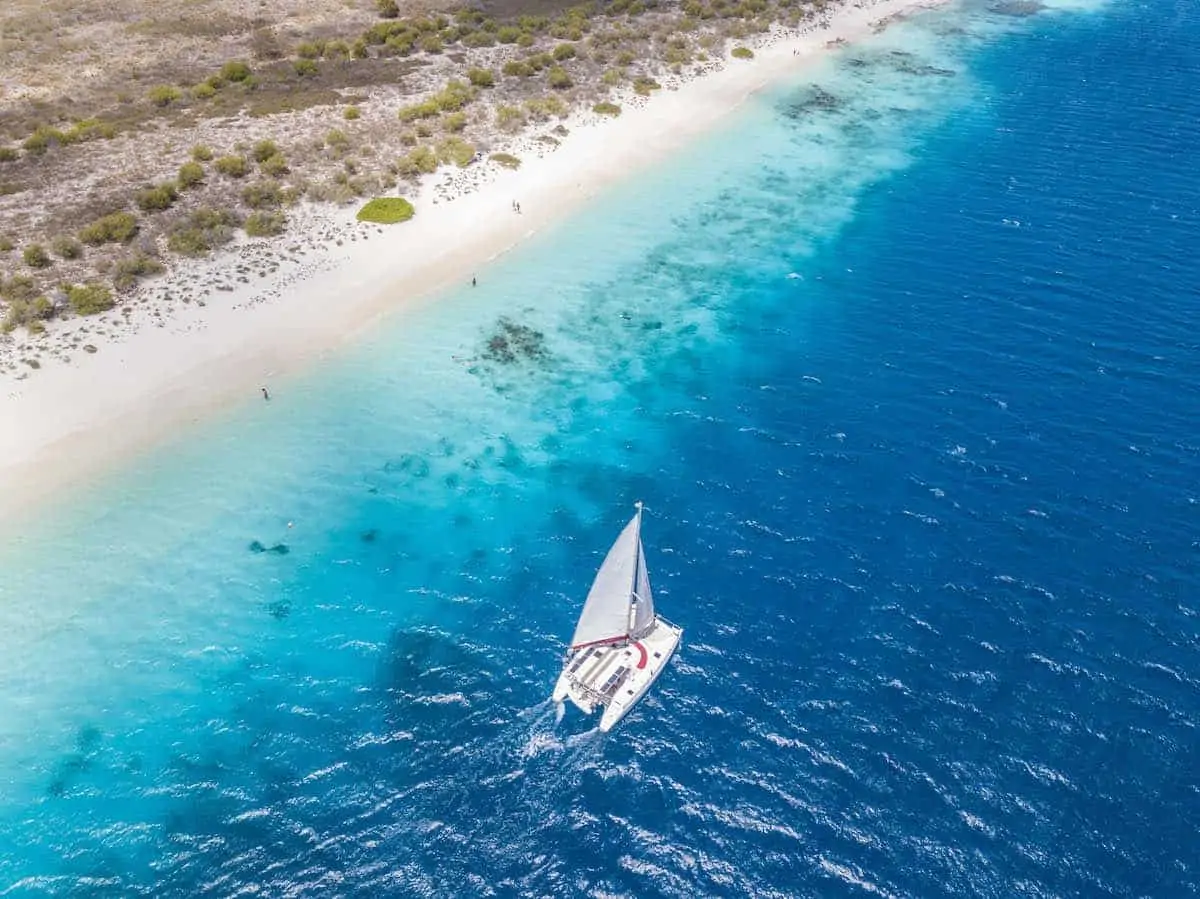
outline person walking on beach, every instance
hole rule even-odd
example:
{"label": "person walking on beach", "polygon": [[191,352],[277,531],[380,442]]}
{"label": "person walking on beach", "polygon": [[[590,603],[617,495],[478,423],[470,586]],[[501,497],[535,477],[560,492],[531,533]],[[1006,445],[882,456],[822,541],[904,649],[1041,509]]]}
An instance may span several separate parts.
{"label": "person walking on beach", "polygon": [[270,395],[267,387],[262,385],[261,390],[264,400],[269,401],[270,399]]}
{"label": "person walking on beach", "polygon": [[472,277],[472,282],[471,282],[473,287],[477,286],[477,282],[475,276]]}

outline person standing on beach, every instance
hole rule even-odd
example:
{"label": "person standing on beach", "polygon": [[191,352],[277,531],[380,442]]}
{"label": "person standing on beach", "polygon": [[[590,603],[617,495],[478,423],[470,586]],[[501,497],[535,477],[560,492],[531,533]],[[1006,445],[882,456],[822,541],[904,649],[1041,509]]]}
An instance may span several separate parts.
{"label": "person standing on beach", "polygon": [[477,286],[477,282],[475,276],[472,277],[472,282],[471,282],[473,287]]}
{"label": "person standing on beach", "polygon": [[266,386],[262,386],[261,390],[264,400],[269,401],[270,399],[270,395],[268,390]]}

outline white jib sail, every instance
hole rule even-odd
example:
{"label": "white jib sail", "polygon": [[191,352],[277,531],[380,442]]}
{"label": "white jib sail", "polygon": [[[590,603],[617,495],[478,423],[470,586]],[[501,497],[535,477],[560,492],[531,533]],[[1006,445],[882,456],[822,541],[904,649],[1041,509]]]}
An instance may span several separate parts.
{"label": "white jib sail", "polygon": [[642,636],[653,624],[655,617],[651,588],[642,545],[639,537],[637,550],[638,566],[634,592],[633,607],[631,615],[630,635],[634,638]]}
{"label": "white jib sail", "polygon": [[571,642],[572,649],[603,642],[613,642],[627,638],[630,625],[630,604],[640,553],[640,509],[638,514],[628,523],[610,549],[591,587]]}

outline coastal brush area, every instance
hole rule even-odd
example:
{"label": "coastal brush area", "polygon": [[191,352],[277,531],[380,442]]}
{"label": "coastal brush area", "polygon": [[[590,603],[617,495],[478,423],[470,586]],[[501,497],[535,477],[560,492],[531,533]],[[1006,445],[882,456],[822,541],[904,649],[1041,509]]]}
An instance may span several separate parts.
{"label": "coastal brush area", "polygon": [[[777,28],[796,29],[828,13],[824,0],[686,0],[682,4],[624,0],[580,6],[539,0],[513,0],[480,6],[431,5],[390,0],[263,0],[253,5],[226,0],[92,3],[81,0],[13,0],[0,13],[0,323],[9,352],[0,357],[0,370],[26,376],[54,355],[93,345],[85,335],[61,347],[42,339],[61,320],[135,308],[151,299],[144,286],[186,260],[208,257],[233,243],[295,241],[300,206],[356,207],[378,196],[414,197],[439,170],[512,170],[556,147],[570,132],[564,121],[575,111],[610,118],[676,80],[755,54],[750,45]],[[203,302],[203,291],[158,295],[160,317],[181,302]],[[256,266],[264,275],[279,266],[268,259]],[[447,200],[462,192],[461,184],[433,199]]]}
{"label": "coastal brush area", "polygon": [[[263,2],[248,19],[242,6],[219,1],[137,6],[21,2],[4,8],[0,185],[0,518],[87,477],[243,398],[286,400],[285,378],[373,328],[384,317],[463,287],[490,297],[488,265],[633,176],[683,152],[766,86],[794,77],[936,0],[883,0],[825,5],[791,0],[694,0],[654,7],[622,0],[603,7],[402,8],[373,2]],[[922,66],[901,40],[886,51],[891,64],[906,70]],[[817,91],[814,104],[837,102]]]}

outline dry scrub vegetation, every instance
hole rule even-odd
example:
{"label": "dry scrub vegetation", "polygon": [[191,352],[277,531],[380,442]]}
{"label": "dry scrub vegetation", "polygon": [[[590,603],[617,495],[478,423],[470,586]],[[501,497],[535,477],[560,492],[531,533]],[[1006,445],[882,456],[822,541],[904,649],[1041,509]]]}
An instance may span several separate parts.
{"label": "dry scrub vegetation", "polygon": [[793,27],[823,12],[825,0],[623,0],[575,7],[549,0],[504,0],[478,8],[387,0],[105,0],[7,0],[0,9],[0,322],[6,331],[23,325],[36,335],[54,315],[98,312],[179,257],[205,256],[240,235],[265,239],[287,230],[289,207],[300,201],[343,203],[387,192],[446,166],[465,167],[487,157],[508,169],[521,165],[504,147],[516,133],[549,129],[576,107],[619,116],[622,96],[653,93],[667,74],[682,75],[726,57],[729,44],[766,31],[775,22]]}

